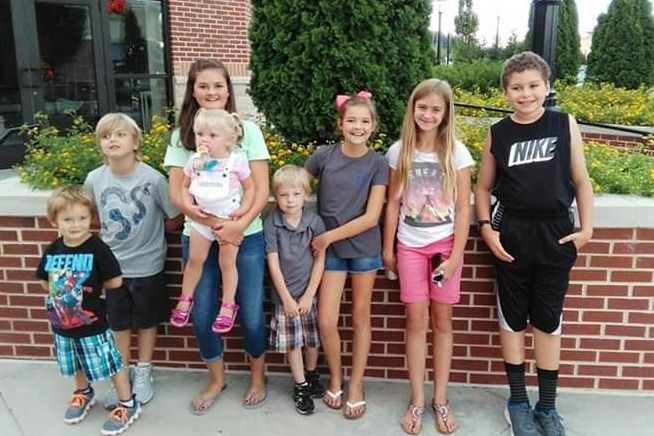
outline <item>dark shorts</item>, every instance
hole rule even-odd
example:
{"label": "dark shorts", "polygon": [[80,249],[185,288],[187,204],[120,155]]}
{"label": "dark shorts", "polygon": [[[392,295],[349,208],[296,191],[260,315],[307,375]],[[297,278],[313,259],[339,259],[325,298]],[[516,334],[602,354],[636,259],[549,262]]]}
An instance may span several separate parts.
{"label": "dark shorts", "polygon": [[118,289],[106,291],[107,315],[110,328],[115,331],[130,329],[145,329],[154,327],[168,319],[169,313],[169,302],[165,283],[164,272],[152,276],[139,278],[123,278],[123,285]]}
{"label": "dark shorts", "polygon": [[515,260],[509,263],[494,259],[497,273],[498,305],[498,316],[503,329],[517,332],[525,329],[528,322],[536,328],[546,333],[556,334],[560,332],[563,305],[569,282],[569,274],[577,256],[576,246],[571,242],[560,245],[558,240],[574,231],[574,216],[566,216],[544,219],[534,219],[517,216],[509,211],[504,211],[500,227],[500,241],[507,252],[513,256]]}

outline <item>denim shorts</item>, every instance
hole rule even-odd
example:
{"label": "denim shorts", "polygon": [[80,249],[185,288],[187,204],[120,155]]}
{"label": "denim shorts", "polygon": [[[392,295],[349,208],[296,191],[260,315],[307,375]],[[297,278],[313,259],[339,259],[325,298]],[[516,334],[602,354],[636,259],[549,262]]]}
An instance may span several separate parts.
{"label": "denim shorts", "polygon": [[371,256],[355,258],[343,258],[339,257],[332,251],[328,250],[325,262],[325,271],[342,271],[352,273],[363,273],[375,271],[382,268],[383,262],[380,254]]}

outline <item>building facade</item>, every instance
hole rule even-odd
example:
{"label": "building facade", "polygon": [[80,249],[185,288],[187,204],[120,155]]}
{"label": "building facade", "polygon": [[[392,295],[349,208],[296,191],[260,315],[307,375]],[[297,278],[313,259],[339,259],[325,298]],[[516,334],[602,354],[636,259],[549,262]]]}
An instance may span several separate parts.
{"label": "building facade", "polygon": [[70,121],[71,110],[93,122],[107,112],[118,111],[128,114],[147,130],[152,114],[163,114],[166,109],[181,102],[189,66],[196,58],[207,57],[216,58],[225,62],[233,77],[236,88],[237,106],[243,115],[250,115],[253,111],[245,90],[248,79],[249,45],[247,36],[250,8],[249,0],[0,0],[0,51],[2,58],[0,69],[0,168],[12,165],[20,159],[24,150],[18,126],[32,122],[37,111],[45,113],[54,124],[64,126]]}

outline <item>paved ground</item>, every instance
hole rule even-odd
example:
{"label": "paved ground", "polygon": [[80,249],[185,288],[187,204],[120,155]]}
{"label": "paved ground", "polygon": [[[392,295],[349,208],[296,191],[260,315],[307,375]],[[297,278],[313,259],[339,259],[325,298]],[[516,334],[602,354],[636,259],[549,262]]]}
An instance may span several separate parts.
{"label": "paved ground", "polygon": [[[402,435],[398,423],[406,404],[407,382],[390,382],[371,379],[366,382],[368,412],[359,421],[347,421],[340,414],[319,403],[313,416],[300,416],[294,411],[289,394],[291,379],[286,376],[269,376],[267,404],[256,410],[245,410],[239,405],[248,380],[244,374],[228,374],[228,386],[214,406],[205,416],[198,417],[189,413],[188,403],[193,394],[201,389],[204,378],[203,372],[160,369],[155,371],[156,396],[144,409],[143,415],[126,433],[131,436],[216,435],[328,436],[362,435],[391,436]],[[98,434],[106,413],[97,404],[82,423],[72,426],[66,425],[62,419],[66,401],[71,391],[71,383],[58,375],[55,365],[49,362],[0,360],[0,435],[7,436],[65,435],[69,436]],[[650,394],[605,392],[574,390],[561,390],[558,402],[569,436],[651,435],[654,422],[654,397]],[[462,425],[456,435],[509,435],[508,427],[502,417],[506,390],[497,388],[452,386],[450,399]],[[433,427],[433,413],[428,411],[422,435],[437,434]],[[96,391],[104,392],[107,384],[96,385]]]}

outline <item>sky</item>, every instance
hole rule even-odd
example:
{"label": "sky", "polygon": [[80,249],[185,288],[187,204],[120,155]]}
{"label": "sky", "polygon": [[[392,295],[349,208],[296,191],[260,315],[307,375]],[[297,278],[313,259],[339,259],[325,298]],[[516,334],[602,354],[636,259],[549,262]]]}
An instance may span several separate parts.
{"label": "sky", "polygon": [[[533,0],[473,0],[473,8],[479,18],[479,27],[477,35],[479,40],[485,40],[488,46],[494,44],[497,26],[497,18],[499,15],[499,31],[500,45],[505,45],[513,30],[517,35],[519,40],[523,38],[528,28],[529,10]],[[598,15],[607,11],[612,0],[576,0],[577,9],[579,18],[579,29],[581,37],[590,32],[595,28]],[[454,33],[454,18],[458,11],[458,0],[432,0],[433,5],[430,28],[435,31],[438,29],[438,10],[441,9],[441,30],[442,34]]]}

